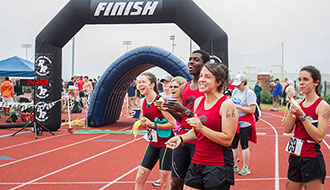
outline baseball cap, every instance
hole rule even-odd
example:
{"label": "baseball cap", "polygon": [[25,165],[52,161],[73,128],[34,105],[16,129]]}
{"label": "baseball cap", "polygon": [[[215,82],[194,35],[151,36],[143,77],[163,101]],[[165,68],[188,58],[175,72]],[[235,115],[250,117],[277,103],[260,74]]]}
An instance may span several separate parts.
{"label": "baseball cap", "polygon": [[246,81],[246,76],[243,74],[240,74],[236,75],[232,84],[233,86],[237,86],[241,84],[245,79]]}
{"label": "baseball cap", "polygon": [[166,76],[166,77],[160,80],[160,82],[164,82],[165,80],[169,82],[171,82],[172,78],[171,76]]}

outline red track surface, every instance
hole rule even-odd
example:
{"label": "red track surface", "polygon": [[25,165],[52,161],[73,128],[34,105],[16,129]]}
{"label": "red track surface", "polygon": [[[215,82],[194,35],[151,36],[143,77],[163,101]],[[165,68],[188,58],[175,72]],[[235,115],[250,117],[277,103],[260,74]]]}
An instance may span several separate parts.
{"label": "red track surface", "polygon": [[[45,132],[36,140],[33,133],[30,133],[27,129],[25,132],[13,137],[4,136],[16,131],[18,129],[0,129],[0,136],[4,137],[0,139],[0,189],[99,189],[106,186],[106,189],[121,190],[134,189],[134,180],[137,172],[136,168],[139,165],[147,144],[144,140],[140,138],[134,141],[132,135],[101,134],[71,134],[67,132],[67,126],[62,126],[59,131],[55,132],[55,137]],[[288,154],[284,150],[289,137],[283,134],[283,128],[281,125],[282,112],[270,112],[263,109],[263,118],[257,123],[258,139],[258,144],[250,144],[251,150],[250,166],[252,174],[247,176],[239,176],[235,173],[235,185],[232,189],[237,190],[242,189],[246,190],[265,189],[284,189],[286,178]],[[123,116],[117,123],[98,129],[125,130],[130,130],[134,121]],[[320,144],[326,163],[330,163],[330,136],[326,136],[325,143]],[[159,189],[161,188],[151,186],[151,182],[158,179],[158,164],[152,172],[145,189]],[[324,189],[330,189],[329,171],[325,183]],[[73,126],[75,130],[84,129],[80,126]],[[82,118],[83,114],[72,116]],[[14,160],[4,160],[8,157]],[[278,165],[276,165],[276,159],[278,159]],[[239,163],[240,168],[242,163]]]}

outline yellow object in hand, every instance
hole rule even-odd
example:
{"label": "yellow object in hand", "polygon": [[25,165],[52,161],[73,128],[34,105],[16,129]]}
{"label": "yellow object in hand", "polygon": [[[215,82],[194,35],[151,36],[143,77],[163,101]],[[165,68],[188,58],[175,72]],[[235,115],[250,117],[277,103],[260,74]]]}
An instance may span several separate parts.
{"label": "yellow object in hand", "polygon": [[138,131],[139,127],[141,124],[141,120],[137,120],[134,124],[133,127],[133,131],[134,139],[135,141],[138,134]]}

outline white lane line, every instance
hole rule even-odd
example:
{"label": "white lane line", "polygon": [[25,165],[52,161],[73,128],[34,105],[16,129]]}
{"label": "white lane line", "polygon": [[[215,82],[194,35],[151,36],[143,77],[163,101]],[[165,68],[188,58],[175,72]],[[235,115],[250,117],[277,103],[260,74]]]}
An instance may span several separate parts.
{"label": "white lane line", "polygon": [[323,139],[324,140],[322,140],[325,145],[326,145],[329,150],[330,150],[330,147],[328,143]]}
{"label": "white lane line", "polygon": [[[42,176],[38,178],[36,178],[28,182],[24,183],[21,185],[17,186],[13,188],[10,189],[12,190],[17,189],[29,184],[33,183],[34,182],[47,177],[62,171],[77,165],[92,159],[100,156],[107,153],[122,147],[137,141],[143,138],[144,137],[140,137],[140,138],[128,142],[113,148],[100,153],[85,159],[70,165],[63,168],[59,169],[55,171]],[[103,136],[105,136],[104,134]]]}
{"label": "white lane line", "polygon": [[34,140],[32,141],[26,142],[19,144],[14,145],[6,147],[0,148],[0,151],[3,150],[16,147],[19,146],[20,146],[28,144],[42,141],[47,140],[58,137],[65,135],[68,135],[66,134],[59,134],[59,135],[48,137],[41,139]]}
{"label": "white lane line", "polygon": [[278,135],[277,131],[273,125],[263,119],[259,119],[269,125],[273,130],[275,134],[275,190],[279,190],[279,161],[278,154],[279,156],[278,147]]}
{"label": "white lane line", "polygon": [[117,182],[121,179],[128,175],[140,167],[138,166],[136,166],[136,167],[129,171],[124,174],[111,182],[100,188],[99,190],[103,190],[108,187]]}
{"label": "white lane line", "polygon": [[44,152],[37,154],[27,157],[7,163],[0,165],[0,168],[6,166],[16,163],[29,159],[33,158],[49,153],[59,150],[73,146],[79,144],[92,140],[108,135],[109,134],[103,134],[105,135],[98,136],[91,138],[81,141],[74,143],[64,146],[54,149]]}
{"label": "white lane line", "polygon": [[[112,182],[106,181],[91,181],[79,182],[73,181],[75,182],[70,182],[64,181],[66,182],[35,182],[30,184],[33,185],[75,185],[94,184],[105,184],[110,183]],[[240,179],[235,179],[235,181],[272,181],[276,179],[274,178],[244,178]],[[19,185],[25,183],[23,182],[0,182],[0,185]],[[115,183],[118,184],[131,184],[136,182],[134,181],[119,181]],[[282,180],[286,180],[288,178],[286,177],[281,177],[278,179]],[[326,176],[325,178],[330,180],[330,176]],[[153,181],[146,181],[146,183],[151,183],[155,181]]]}

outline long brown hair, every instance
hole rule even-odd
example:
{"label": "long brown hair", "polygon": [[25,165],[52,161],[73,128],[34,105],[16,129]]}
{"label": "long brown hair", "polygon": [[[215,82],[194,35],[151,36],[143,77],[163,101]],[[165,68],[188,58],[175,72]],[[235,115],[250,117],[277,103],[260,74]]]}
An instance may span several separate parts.
{"label": "long brown hair", "polygon": [[310,73],[312,78],[313,78],[313,82],[316,83],[318,82],[318,84],[315,89],[316,94],[319,96],[320,96],[321,87],[320,82],[321,84],[321,76],[320,71],[313,66],[309,65],[308,66],[304,66],[300,71],[306,71]]}
{"label": "long brown hair", "polygon": [[157,79],[155,75],[149,72],[145,72],[141,74],[141,76],[145,76],[149,79],[150,83],[150,84],[154,83],[154,87],[153,89],[156,93],[158,96],[159,92],[157,86]]}

